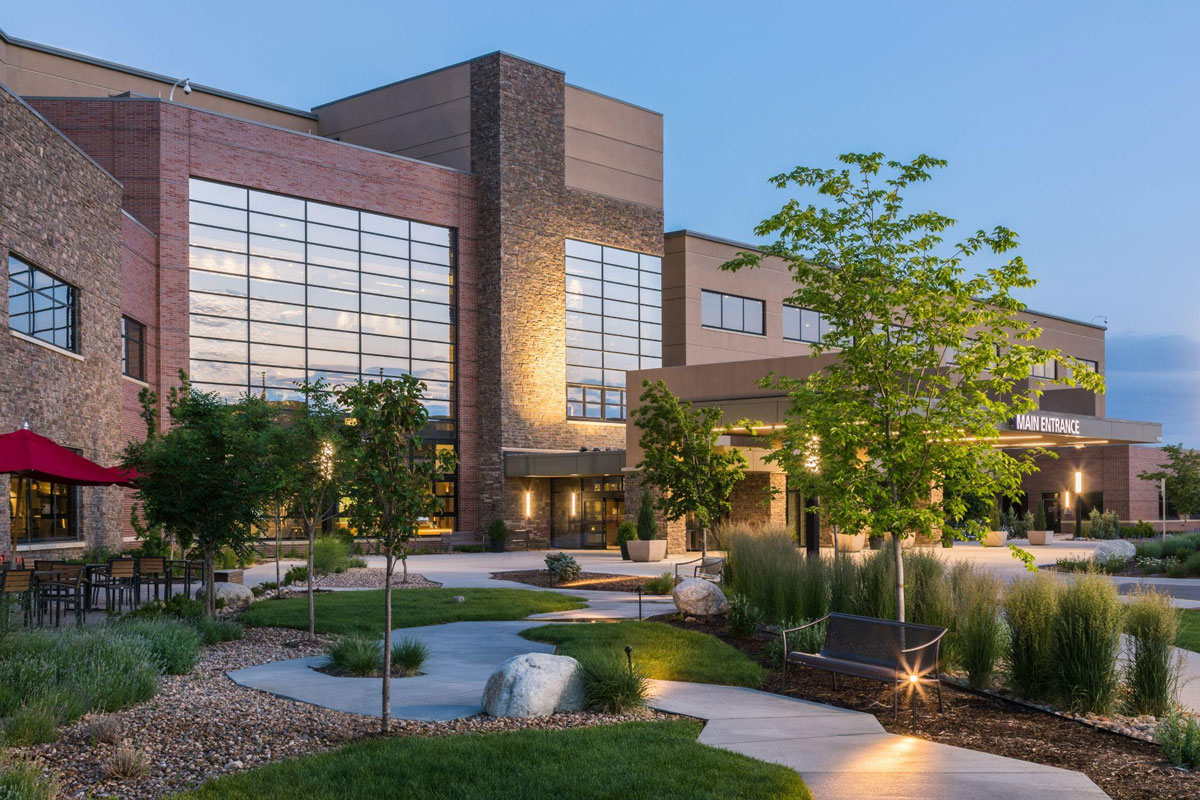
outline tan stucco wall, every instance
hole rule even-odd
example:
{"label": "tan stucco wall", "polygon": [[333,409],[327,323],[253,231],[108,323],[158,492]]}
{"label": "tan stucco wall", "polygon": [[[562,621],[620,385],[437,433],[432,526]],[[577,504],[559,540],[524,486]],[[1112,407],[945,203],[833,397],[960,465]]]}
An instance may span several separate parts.
{"label": "tan stucco wall", "polygon": [[659,209],[663,209],[663,119],[661,115],[575,86],[565,85],[564,90],[565,112],[565,181],[567,186]]}

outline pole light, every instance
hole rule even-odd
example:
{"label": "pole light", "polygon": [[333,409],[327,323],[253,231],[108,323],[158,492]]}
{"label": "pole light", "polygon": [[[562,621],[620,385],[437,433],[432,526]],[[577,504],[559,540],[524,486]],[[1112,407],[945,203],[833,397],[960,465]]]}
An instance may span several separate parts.
{"label": "pole light", "polygon": [[1075,528],[1075,535],[1078,539],[1081,534],[1081,513],[1082,505],[1081,501],[1082,483],[1082,471],[1076,470],[1074,474],[1076,511]]}

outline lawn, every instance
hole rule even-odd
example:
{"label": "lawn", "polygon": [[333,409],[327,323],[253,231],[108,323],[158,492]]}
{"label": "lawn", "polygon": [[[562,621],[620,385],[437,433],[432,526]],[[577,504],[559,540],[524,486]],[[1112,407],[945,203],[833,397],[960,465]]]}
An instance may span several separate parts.
{"label": "lawn", "polygon": [[509,797],[525,800],[606,800],[610,798],[651,798],[655,800],[725,800],[735,798],[812,800],[800,777],[792,770],[696,743],[699,723],[673,721],[632,723],[557,731],[531,730],[492,734],[374,739],[315,756],[276,763],[252,771],[218,778],[180,797],[201,800],[291,800],[296,797],[335,800],[366,798],[373,800],[456,800]]}
{"label": "lawn", "polygon": [[[508,589],[443,589],[406,589],[393,591],[393,624],[395,628],[412,627],[463,621],[498,620],[518,620],[533,614],[587,607],[585,600],[552,592]],[[383,590],[325,592],[315,596],[316,631],[322,633],[380,636],[384,622]],[[307,599],[302,595],[281,600],[267,599],[253,603],[240,619],[247,626],[307,629]],[[463,596],[466,602],[454,603],[454,596]]]}
{"label": "lawn", "polygon": [[1176,643],[1178,647],[1200,653],[1200,609],[1186,609],[1180,611],[1180,625]]}
{"label": "lawn", "polygon": [[558,653],[582,659],[598,654],[625,659],[624,646],[631,646],[634,662],[648,678],[743,686],[755,688],[761,686],[763,677],[761,668],[740,651],[709,634],[681,629],[658,622],[623,621],[615,623],[575,624],[553,624],[529,629],[522,632],[523,637],[556,645]]}

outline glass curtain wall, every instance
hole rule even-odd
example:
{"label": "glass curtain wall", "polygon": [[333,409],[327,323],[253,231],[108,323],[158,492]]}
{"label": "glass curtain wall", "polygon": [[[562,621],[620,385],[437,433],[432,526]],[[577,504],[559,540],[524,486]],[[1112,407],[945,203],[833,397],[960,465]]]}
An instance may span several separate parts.
{"label": "glass curtain wall", "polygon": [[623,421],[626,417],[626,371],[661,367],[661,261],[660,257],[568,239],[565,243],[566,361],[566,406],[568,419]]}

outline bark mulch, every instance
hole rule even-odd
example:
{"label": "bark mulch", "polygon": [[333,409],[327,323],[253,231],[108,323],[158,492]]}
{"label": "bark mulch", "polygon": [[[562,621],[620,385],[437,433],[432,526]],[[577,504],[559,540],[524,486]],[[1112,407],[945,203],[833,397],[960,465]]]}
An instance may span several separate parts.
{"label": "bark mulch", "polygon": [[601,573],[581,572],[578,578],[562,583],[554,583],[547,570],[524,570],[520,571],[491,572],[492,579],[513,581],[546,588],[631,592],[635,592],[651,578],[643,576],[635,576]]}
{"label": "bark mulch", "polygon": [[888,732],[1083,772],[1115,800],[1195,800],[1200,797],[1200,771],[1186,771],[1173,767],[1162,756],[1158,746],[1094,728],[1024,706],[943,684],[944,714],[937,713],[936,693],[925,689],[925,696],[918,699],[914,721],[912,697],[902,694],[898,719],[893,720],[891,687],[882,683],[838,675],[838,690],[833,690],[831,674],[799,666],[789,667],[787,692],[782,692],[782,671],[772,666],[765,651],[773,636],[763,632],[745,640],[728,636],[723,622],[694,618],[682,619],[673,614],[653,618],[680,627],[712,634],[738,648],[765,667],[764,690],[874,714]]}

